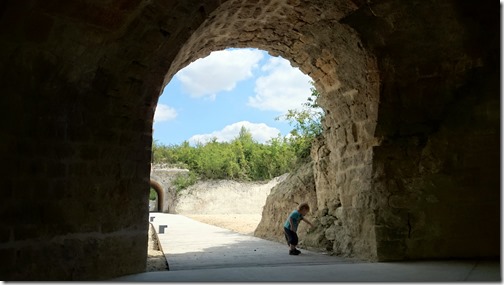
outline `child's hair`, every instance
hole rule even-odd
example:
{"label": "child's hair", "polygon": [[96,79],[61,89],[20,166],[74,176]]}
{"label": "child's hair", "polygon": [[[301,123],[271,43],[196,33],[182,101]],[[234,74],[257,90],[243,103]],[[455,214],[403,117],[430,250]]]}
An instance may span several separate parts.
{"label": "child's hair", "polygon": [[310,209],[309,205],[307,204],[309,203],[302,203],[298,205],[298,210],[302,210],[305,209],[309,211]]}

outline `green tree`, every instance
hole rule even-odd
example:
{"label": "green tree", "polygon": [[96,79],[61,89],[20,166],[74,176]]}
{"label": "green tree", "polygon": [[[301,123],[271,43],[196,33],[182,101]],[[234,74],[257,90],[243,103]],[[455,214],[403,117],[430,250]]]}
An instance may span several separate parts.
{"label": "green tree", "polygon": [[180,174],[175,177],[172,183],[174,187],[177,194],[180,194],[181,191],[189,187],[190,186],[195,184],[198,178],[196,174],[194,172],[190,171],[187,175],[183,174]]}
{"label": "green tree", "polygon": [[149,200],[156,200],[157,196],[157,192],[151,187],[150,189]]}
{"label": "green tree", "polygon": [[[324,112],[316,102],[320,95],[318,91],[313,87],[311,89],[311,94],[308,98],[306,103],[304,103],[301,109],[288,110],[287,114],[276,118],[278,120],[282,118],[286,119],[293,128],[290,133],[289,141],[294,149],[296,156],[302,160],[309,157],[312,144],[316,137],[322,134],[323,129],[322,125],[322,121],[324,118]],[[313,82],[311,82],[312,86],[313,86]]]}
{"label": "green tree", "polygon": [[194,146],[185,141],[179,145],[166,146],[154,141],[152,146],[154,163],[168,163],[189,169],[194,174],[191,179],[181,178],[177,182],[181,190],[188,183],[198,176],[204,179],[220,179],[251,180],[255,181],[269,179],[283,174],[290,171],[298,163],[309,157],[312,142],[315,137],[321,134],[322,130],[321,120],[323,119],[323,113],[316,103],[319,93],[312,87],[312,93],[301,110],[289,110],[287,114],[283,116],[294,127],[288,137],[279,136],[270,140],[265,145],[255,141],[250,131],[242,127],[238,135],[230,142],[218,142],[216,137],[206,143],[198,143]]}

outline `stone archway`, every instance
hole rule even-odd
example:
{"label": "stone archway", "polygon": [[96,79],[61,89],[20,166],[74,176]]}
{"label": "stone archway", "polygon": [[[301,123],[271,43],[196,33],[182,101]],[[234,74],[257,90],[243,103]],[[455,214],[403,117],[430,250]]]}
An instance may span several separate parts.
{"label": "stone archway", "polygon": [[153,115],[161,89],[179,69],[214,50],[230,47],[256,47],[282,56],[313,78],[322,96],[321,104],[328,115],[325,138],[317,152],[316,180],[319,212],[340,215],[345,227],[337,248],[348,255],[379,260],[456,257],[484,257],[500,255],[500,165],[499,10],[497,4],[453,1],[264,0],[192,1],[134,1],[127,0],[58,2],[35,0],[31,1],[7,1],[0,5],[1,69],[0,123],[2,135],[1,148],[3,164],[11,166],[3,171],[1,208],[1,251],[7,262],[0,269],[3,280],[98,280],[144,271],[146,257],[148,212],[146,207],[149,182]]}
{"label": "stone archway", "polygon": [[[324,124],[324,139],[313,155],[316,162],[315,167],[317,203],[314,208],[315,213],[324,213],[328,216],[335,216],[338,211],[341,225],[336,237],[339,241],[335,248],[337,252],[344,252],[364,258],[376,259],[376,245],[372,238],[374,234],[374,213],[372,207],[363,207],[363,201],[371,199],[373,147],[379,145],[379,140],[375,138],[375,129],[378,116],[378,109],[380,80],[376,59],[365,47],[354,30],[336,20],[340,15],[334,14],[322,19],[307,20],[299,1],[274,1],[245,5],[240,1],[227,1],[218,7],[191,35],[175,58],[165,78],[164,85],[168,82],[176,72],[191,62],[206,56],[212,51],[228,48],[251,47],[268,51],[272,55],[280,55],[313,79],[321,95],[319,103],[326,113]],[[337,10],[339,4],[313,3],[307,10],[319,15],[322,8]]]}
{"label": "stone archway", "polygon": [[165,200],[163,188],[161,186],[158,182],[151,180],[150,181],[150,186],[156,191],[157,195],[157,211],[160,212],[165,212],[164,206],[164,202]]}
{"label": "stone archway", "polygon": [[[334,216],[336,211],[344,212],[343,216],[351,215],[352,223],[343,221],[345,230],[337,232],[344,241],[337,250],[372,259],[376,258],[376,244],[370,241],[374,233],[374,217],[372,208],[366,208],[352,202],[357,197],[359,202],[369,198],[371,186],[372,148],[379,144],[374,135],[378,113],[379,91],[379,74],[376,60],[372,54],[365,49],[356,32],[347,26],[339,23],[336,19],[343,15],[332,15],[323,19],[307,20],[304,8],[318,16],[323,9],[343,10],[344,4],[315,3],[301,9],[299,1],[274,2],[260,1],[252,5],[242,5],[242,1],[227,1],[218,7],[191,35],[182,47],[172,63],[164,79],[163,86],[167,84],[176,72],[191,62],[206,56],[213,51],[231,47],[251,47],[268,51],[272,56],[280,55],[313,79],[317,88],[321,92],[320,104],[326,112],[325,126],[326,140],[318,150],[317,169],[317,210]],[[200,11],[206,11],[207,7],[201,7]]]}

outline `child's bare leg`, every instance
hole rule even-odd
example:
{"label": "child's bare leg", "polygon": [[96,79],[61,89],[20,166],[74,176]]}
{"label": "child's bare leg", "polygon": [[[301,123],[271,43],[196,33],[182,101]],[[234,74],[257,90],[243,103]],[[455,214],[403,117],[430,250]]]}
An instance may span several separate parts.
{"label": "child's bare leg", "polygon": [[295,250],[296,248],[297,247],[291,244],[290,245],[290,250]]}

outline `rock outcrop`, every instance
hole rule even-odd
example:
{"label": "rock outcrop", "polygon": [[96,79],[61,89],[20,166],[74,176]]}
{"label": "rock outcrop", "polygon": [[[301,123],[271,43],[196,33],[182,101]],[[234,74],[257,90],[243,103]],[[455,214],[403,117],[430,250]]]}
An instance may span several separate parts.
{"label": "rock outcrop", "polygon": [[[471,35],[469,26],[479,27],[498,22],[484,16],[491,14],[488,7],[459,4],[452,1],[415,3],[411,2],[385,1],[362,6],[340,20],[366,39],[361,42],[354,42],[356,48],[349,53],[344,43],[338,47],[345,50],[344,55],[332,50],[338,66],[351,65],[347,70],[337,69],[337,77],[344,85],[332,85],[321,80],[319,104],[325,111],[324,134],[313,146],[312,153],[317,210],[314,214],[320,224],[317,235],[322,233],[332,246],[320,238],[320,248],[331,248],[336,254],[374,260],[398,260],[424,258],[490,256],[498,252],[499,204],[491,201],[499,201],[498,157],[499,141],[499,106],[497,70],[496,37],[483,31],[479,36]],[[269,219],[278,223],[285,214],[282,210],[284,197],[270,200],[263,223]],[[305,196],[304,192],[294,192],[301,186],[292,181],[293,201]],[[361,47],[373,53],[369,54],[358,52]],[[317,64],[327,71],[323,60]]]}
{"label": "rock outcrop", "polygon": [[313,220],[315,227],[311,229],[306,223],[300,223],[298,230],[298,235],[300,239],[300,246],[319,248],[330,245],[324,234],[324,227],[319,224],[317,215],[319,214],[313,169],[313,163],[307,163],[295,170],[276,186],[272,188],[270,193],[263,208],[261,221],[254,233],[255,236],[284,243],[285,241],[283,230],[283,224],[290,213],[302,202],[307,202],[310,206],[310,212],[307,218]]}
{"label": "rock outcrop", "polygon": [[198,214],[260,214],[263,206],[272,188],[285,178],[285,175],[271,179],[270,181],[256,182],[245,181],[241,182],[229,180],[200,180],[193,185],[181,191],[174,208],[174,213],[191,215]]}

